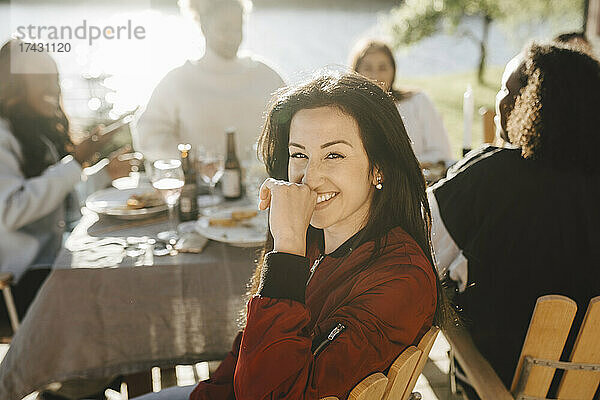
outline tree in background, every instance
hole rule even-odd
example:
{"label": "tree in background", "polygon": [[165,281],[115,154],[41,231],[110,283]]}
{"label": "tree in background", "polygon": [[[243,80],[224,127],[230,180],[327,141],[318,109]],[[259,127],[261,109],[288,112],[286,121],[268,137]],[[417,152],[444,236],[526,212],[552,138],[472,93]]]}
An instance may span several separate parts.
{"label": "tree in background", "polygon": [[479,47],[478,81],[482,84],[486,63],[488,38],[490,27],[492,23],[500,22],[513,27],[523,24],[538,24],[562,18],[575,18],[580,20],[583,26],[584,0],[406,0],[403,5],[393,8],[387,23],[391,34],[393,47],[397,48],[418,42],[441,31],[456,32],[464,18],[479,18],[482,23],[482,29],[479,34],[467,28],[461,28],[459,33],[472,39]]}

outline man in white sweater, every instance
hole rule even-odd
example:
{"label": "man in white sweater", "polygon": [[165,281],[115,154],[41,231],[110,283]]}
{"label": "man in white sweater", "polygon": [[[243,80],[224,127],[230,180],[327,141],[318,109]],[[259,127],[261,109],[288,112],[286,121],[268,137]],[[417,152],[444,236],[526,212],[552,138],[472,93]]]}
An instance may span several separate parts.
{"label": "man in white sweater", "polygon": [[206,52],[200,60],[190,61],[168,73],[155,89],[145,111],[139,120],[133,134],[134,147],[145,155],[147,160],[151,161],[161,158],[178,157],[177,144],[184,142],[223,154],[226,150],[224,130],[228,127],[235,127],[237,132],[236,139],[238,157],[244,157],[256,141],[262,127],[264,111],[273,92],[285,84],[280,76],[265,64],[248,57],[238,57],[237,52],[242,40],[242,28],[244,16],[244,4],[239,0],[189,0],[186,5],[199,23],[206,40]]}

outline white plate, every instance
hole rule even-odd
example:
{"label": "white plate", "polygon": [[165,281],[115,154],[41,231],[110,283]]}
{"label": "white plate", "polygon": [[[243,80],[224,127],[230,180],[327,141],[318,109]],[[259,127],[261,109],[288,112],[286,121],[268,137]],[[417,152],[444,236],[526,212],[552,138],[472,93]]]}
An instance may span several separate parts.
{"label": "white plate", "polygon": [[86,207],[91,210],[99,214],[111,216],[122,219],[141,219],[151,217],[167,210],[166,204],[146,208],[136,209],[127,208],[126,202],[129,197],[134,194],[140,195],[155,190],[151,185],[142,185],[136,188],[120,190],[113,187],[98,191],[89,196],[86,200]]}
{"label": "white plate", "polygon": [[241,247],[256,247],[261,246],[265,243],[267,228],[267,221],[268,215],[266,211],[259,211],[255,217],[245,220],[237,225],[232,227],[212,226],[209,224],[210,218],[231,218],[231,211],[237,211],[238,209],[234,210],[230,209],[211,213],[211,216],[203,216],[197,221],[196,228],[197,232],[212,240],[227,243],[234,246]]}

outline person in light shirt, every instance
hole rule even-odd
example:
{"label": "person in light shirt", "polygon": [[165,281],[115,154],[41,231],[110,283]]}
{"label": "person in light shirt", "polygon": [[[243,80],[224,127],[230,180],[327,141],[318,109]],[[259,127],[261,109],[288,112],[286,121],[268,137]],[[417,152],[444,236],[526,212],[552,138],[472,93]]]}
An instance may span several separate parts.
{"label": "person in light shirt", "polygon": [[152,161],[162,158],[178,157],[177,143],[189,143],[196,148],[201,147],[221,154],[225,152],[225,128],[236,127],[236,150],[239,157],[244,157],[256,141],[263,123],[263,112],[273,92],[285,84],[280,76],[267,65],[251,57],[240,57],[236,54],[242,41],[245,4],[238,0],[190,0],[180,3],[181,7],[189,9],[199,23],[206,40],[206,50],[204,56],[196,61],[189,61],[169,72],[156,87],[146,108],[136,125],[133,135],[133,143],[136,150],[141,151],[147,160]]}
{"label": "person in light shirt", "polygon": [[79,194],[89,194],[110,184],[111,180],[128,175],[130,168],[129,162],[121,160],[115,156],[101,161],[89,168],[84,168],[112,137],[112,133],[100,134],[100,126],[86,139],[76,144],[72,141],[68,118],[62,107],[62,97],[57,66],[51,56],[44,52],[21,52],[20,47],[21,41],[9,40],[0,49],[0,272],[12,274],[15,283],[14,294],[17,310],[22,318],[42,282],[48,274],[61,245],[66,226],[68,199],[76,187]]}
{"label": "person in light shirt", "polygon": [[449,165],[453,159],[451,153],[449,138],[441,117],[434,105],[427,95],[421,91],[400,90],[394,87],[396,71],[396,64],[391,50],[387,44],[374,40],[360,41],[352,52],[350,64],[353,70],[364,76],[377,82],[386,91],[392,95],[405,125],[408,134],[412,142],[414,152],[422,166],[443,162]]}

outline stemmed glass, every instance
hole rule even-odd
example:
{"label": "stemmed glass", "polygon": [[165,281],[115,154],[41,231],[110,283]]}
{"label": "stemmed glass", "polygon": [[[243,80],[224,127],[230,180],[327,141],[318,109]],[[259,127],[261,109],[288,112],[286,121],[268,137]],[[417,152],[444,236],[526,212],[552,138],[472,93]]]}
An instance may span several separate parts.
{"label": "stemmed glass", "polygon": [[202,149],[200,149],[197,154],[196,163],[197,171],[204,182],[209,185],[209,195],[200,197],[200,204],[203,206],[210,206],[215,205],[221,202],[221,197],[215,194],[215,186],[223,174],[224,168],[224,157],[220,154]]}
{"label": "stemmed glass", "polygon": [[245,161],[243,166],[245,171],[244,178],[244,184],[246,197],[251,201],[256,203],[257,207],[259,200],[259,190],[262,184],[268,177],[264,164],[260,163],[254,154],[253,156]]}
{"label": "stemmed glass", "polygon": [[151,177],[153,187],[159,191],[168,207],[169,230],[158,233],[157,236],[160,240],[171,242],[178,240],[177,227],[177,222],[175,212],[175,206],[181,194],[182,188],[184,184],[184,174],[181,165],[181,161],[176,159],[162,159],[154,162],[153,166],[152,179]]}

